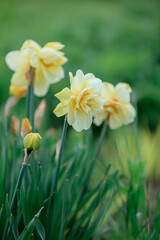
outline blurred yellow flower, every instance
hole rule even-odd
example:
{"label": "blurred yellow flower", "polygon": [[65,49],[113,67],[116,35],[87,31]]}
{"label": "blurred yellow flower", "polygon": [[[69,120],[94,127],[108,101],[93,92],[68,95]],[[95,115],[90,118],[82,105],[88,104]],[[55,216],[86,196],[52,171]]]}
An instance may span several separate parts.
{"label": "blurred yellow flower", "polygon": [[34,151],[39,149],[42,139],[42,138],[39,133],[30,133],[28,134],[24,137],[24,138],[23,142],[24,146],[27,150]]}
{"label": "blurred yellow flower", "polygon": [[68,60],[64,56],[64,52],[59,51],[65,46],[58,42],[54,42],[48,43],[42,48],[37,43],[32,40],[27,40],[22,46],[20,50],[11,52],[7,54],[6,58],[6,62],[10,69],[15,72],[12,77],[11,82],[14,86],[19,87],[25,87],[28,85],[26,76],[26,72],[31,66],[35,68],[34,93],[38,96],[43,96],[47,94],[50,84],[55,83],[61,80],[64,76],[64,71],[62,65]]}
{"label": "blurred yellow flower", "polygon": [[130,97],[131,89],[129,85],[124,83],[118,83],[115,87],[111,84],[106,82],[104,82],[102,87],[101,94],[101,98],[103,102],[103,109],[100,113],[96,114],[94,119],[94,123],[98,126],[104,121],[107,120],[111,129],[114,129],[119,127],[122,125],[126,125],[134,121],[136,114],[134,107],[131,105],[130,101]]}
{"label": "blurred yellow flower", "polygon": [[10,85],[9,91],[11,95],[20,97],[24,97],[26,95],[27,91],[27,86],[23,87],[17,87],[13,85]]}
{"label": "blurred yellow flower", "polygon": [[93,115],[101,111],[103,106],[99,96],[101,90],[102,82],[100,79],[96,78],[93,74],[89,73],[85,75],[83,73],[80,69],[76,73],[75,78],[70,72],[70,82],[71,86],[69,90],[69,88],[65,88],[60,92],[55,95],[61,102],[62,103],[59,103],[54,111],[57,117],[64,116],[62,115],[67,114],[67,120],[69,124],[73,126],[73,128],[77,131],[86,130],[90,127],[92,123],[92,119]]}

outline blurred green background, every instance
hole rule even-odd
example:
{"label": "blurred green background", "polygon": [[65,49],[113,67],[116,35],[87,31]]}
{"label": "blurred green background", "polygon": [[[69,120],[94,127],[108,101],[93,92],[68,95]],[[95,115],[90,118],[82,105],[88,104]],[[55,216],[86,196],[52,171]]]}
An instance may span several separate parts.
{"label": "blurred green background", "polygon": [[[138,106],[138,118],[140,126],[149,125],[152,130],[155,130],[160,116],[160,13],[160,5],[159,1],[140,0],[136,1],[104,1],[97,0],[75,1],[44,1],[40,0],[18,1],[4,1],[0,0],[0,28],[1,32],[0,41],[0,105],[2,114],[4,104],[8,97],[8,90],[12,73],[5,64],[5,55],[10,51],[19,49],[26,39],[33,39],[43,46],[50,41],[61,41],[65,46],[64,50],[66,57],[70,60],[64,66],[66,74],[65,79],[51,87],[47,96],[48,107],[47,124],[54,125],[59,125],[59,120],[53,115],[52,111],[58,102],[53,95],[69,83],[68,71],[72,71],[74,75],[77,69],[82,69],[85,73],[92,72],[104,81],[108,81],[114,84],[118,82],[128,82],[133,89],[133,103]],[[25,99],[23,99],[15,110],[18,116],[25,117]]]}

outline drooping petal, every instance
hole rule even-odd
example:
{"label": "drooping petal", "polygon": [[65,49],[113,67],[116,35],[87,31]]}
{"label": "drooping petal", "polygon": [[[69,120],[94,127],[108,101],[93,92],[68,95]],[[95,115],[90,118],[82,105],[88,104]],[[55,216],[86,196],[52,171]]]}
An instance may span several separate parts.
{"label": "drooping petal", "polygon": [[92,114],[87,113],[89,114],[86,113],[86,112],[78,110],[77,108],[75,112],[76,120],[81,128],[85,130],[89,129],[92,123]]}
{"label": "drooping petal", "polygon": [[127,124],[133,122],[136,115],[136,112],[133,106],[129,103],[127,104],[125,104],[123,111],[124,119],[125,117],[125,124]]}
{"label": "drooping petal", "polygon": [[62,67],[58,66],[59,67],[52,66],[47,68],[42,67],[42,69],[43,73],[46,78],[51,84],[54,83],[58,82],[59,81],[63,78],[64,78],[64,71]]}
{"label": "drooping petal", "polygon": [[40,69],[36,69],[35,75],[34,86],[34,94],[37,96],[41,97],[46,95],[48,91],[49,87],[49,81],[47,80],[43,74],[43,73]]}
{"label": "drooping petal", "polygon": [[16,71],[20,70],[24,66],[28,63],[28,59],[26,57],[22,52],[18,51],[13,51],[7,54],[5,59],[7,64],[11,70]]}
{"label": "drooping petal", "polygon": [[106,120],[108,115],[107,112],[101,112],[97,114],[96,114],[94,118],[94,121],[95,125],[99,126],[103,123],[102,122]]}
{"label": "drooping petal", "polygon": [[117,84],[115,88],[114,97],[121,101],[125,102],[129,102],[130,101],[130,97],[131,89],[129,85],[124,83],[121,83]]}
{"label": "drooping petal", "polygon": [[66,87],[66,88],[63,89],[63,90],[56,94],[55,95],[62,103],[63,104],[67,104],[69,101],[70,96],[71,98],[71,93],[70,89]]}
{"label": "drooping petal", "polygon": [[123,123],[118,117],[116,114],[112,114],[109,119],[109,125],[111,129],[115,129],[121,126]]}
{"label": "drooping petal", "polygon": [[20,71],[16,71],[13,75],[11,79],[11,84],[17,87],[24,87],[28,85],[27,82],[27,80],[25,76],[25,70],[18,70]]}
{"label": "drooping petal", "polygon": [[60,117],[66,114],[67,114],[68,110],[68,104],[66,105],[61,104],[63,103],[59,103],[55,109],[54,112],[57,117]]}
{"label": "drooping petal", "polygon": [[81,132],[83,129],[81,124],[80,126],[80,122],[76,120],[72,125],[72,126],[77,132]]}

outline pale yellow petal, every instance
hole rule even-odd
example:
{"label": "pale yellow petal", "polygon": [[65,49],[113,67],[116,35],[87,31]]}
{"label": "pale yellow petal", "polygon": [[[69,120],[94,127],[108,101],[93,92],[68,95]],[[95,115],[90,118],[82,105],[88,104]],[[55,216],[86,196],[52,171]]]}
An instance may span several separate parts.
{"label": "pale yellow petal", "polygon": [[119,100],[124,102],[128,102],[130,101],[130,97],[131,89],[129,85],[125,83],[120,83],[116,85],[114,94],[113,98],[115,98]]}
{"label": "pale yellow petal", "polygon": [[99,79],[94,77],[92,78],[87,79],[86,84],[86,88],[91,88],[92,94],[100,94],[100,93],[102,86],[102,81]]}
{"label": "pale yellow petal", "polygon": [[32,40],[26,40],[23,44],[21,48],[21,51],[26,51],[27,50],[29,52],[34,52],[40,50],[41,48],[39,44]]}
{"label": "pale yellow petal", "polygon": [[54,112],[57,117],[60,117],[66,114],[67,114],[68,110],[68,104],[66,105],[61,104],[63,103],[59,103],[55,109]]}
{"label": "pale yellow petal", "polygon": [[44,64],[51,64],[55,62],[57,60],[61,58],[62,58],[61,54],[57,51],[51,48],[43,48],[39,51],[38,56],[41,60],[42,60]]}
{"label": "pale yellow petal", "polygon": [[56,94],[55,95],[62,103],[63,104],[67,104],[69,101],[70,96],[71,98],[71,92],[69,88],[64,88],[63,90]]}
{"label": "pale yellow petal", "polygon": [[75,107],[76,101],[75,96],[71,96],[69,100],[68,116],[67,119],[68,122],[71,126],[75,121]]}
{"label": "pale yellow petal", "polygon": [[109,125],[111,129],[115,129],[120,127],[123,123],[116,114],[112,114],[109,119]]}
{"label": "pale yellow petal", "polygon": [[129,123],[133,122],[136,115],[136,112],[133,106],[129,103],[127,104],[126,104],[123,110],[124,119],[126,120],[124,120],[125,124],[129,124]]}
{"label": "pale yellow petal", "polygon": [[5,59],[7,64],[11,70],[15,71],[19,70],[25,66],[27,64],[28,60],[24,54],[22,52],[18,51],[13,51],[7,54]]}
{"label": "pale yellow petal", "polygon": [[34,86],[34,94],[37,96],[41,97],[46,95],[48,91],[49,87],[49,85],[50,85],[48,81],[43,74],[43,73],[40,69],[36,69],[35,75]]}
{"label": "pale yellow petal", "polygon": [[56,50],[60,50],[60,49],[64,48],[64,45],[59,42],[51,42],[47,43],[44,47],[45,48],[51,48]]}
{"label": "pale yellow petal", "polygon": [[63,77],[64,79],[64,71],[62,67],[57,67],[53,66],[51,67],[47,67],[49,68],[42,67],[42,70],[44,75],[51,84],[52,82],[52,84],[57,82],[61,80]]}
{"label": "pale yellow petal", "polygon": [[78,92],[82,90],[83,90],[84,86],[85,87],[84,85],[85,81],[83,72],[81,70],[77,70],[76,74],[72,81],[71,87],[71,91],[74,92]]}
{"label": "pale yellow petal", "polygon": [[78,110],[77,108],[75,112],[75,117],[77,122],[80,127],[80,128],[85,130],[89,129],[92,123],[92,114],[87,113],[89,114],[86,113],[86,112]]}
{"label": "pale yellow petal", "polygon": [[101,90],[101,97],[104,99],[111,98],[112,96],[112,94],[114,90],[114,86],[111,84],[107,82],[103,82]]}
{"label": "pale yellow petal", "polygon": [[94,117],[94,124],[98,126],[100,126],[103,122],[104,121],[106,120],[108,115],[107,112],[103,112],[96,114]]}
{"label": "pale yellow petal", "polygon": [[76,120],[73,124],[72,126],[74,129],[75,130],[78,132],[81,132],[83,130],[82,126],[81,126],[79,121]]}
{"label": "pale yellow petal", "polygon": [[25,71],[16,71],[13,75],[11,79],[11,84],[17,87],[24,87],[28,85],[27,82],[27,80],[25,76]]}

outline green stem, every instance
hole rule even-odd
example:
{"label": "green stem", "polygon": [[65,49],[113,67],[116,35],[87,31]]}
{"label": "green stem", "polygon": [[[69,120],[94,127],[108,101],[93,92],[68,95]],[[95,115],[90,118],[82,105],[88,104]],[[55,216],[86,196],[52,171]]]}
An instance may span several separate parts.
{"label": "green stem", "polygon": [[24,173],[26,169],[27,165],[22,164],[22,165],[19,175],[16,186],[12,200],[10,210],[12,211],[10,212],[14,211],[15,208],[16,210],[16,206],[15,206],[17,198],[17,192],[20,190],[23,177]]}
{"label": "green stem", "polygon": [[65,118],[64,122],[62,135],[61,140],[60,150],[57,163],[56,170],[55,174],[54,179],[52,190],[52,192],[56,194],[57,190],[57,186],[59,174],[61,162],[63,150],[65,140],[67,131],[68,123],[67,124],[67,119]]}
{"label": "green stem", "polygon": [[84,187],[79,201],[81,201],[87,189],[88,184],[90,179],[95,166],[96,161],[100,152],[102,143],[106,132],[107,127],[107,123],[105,121],[102,127],[100,135],[98,141],[94,155],[93,160],[88,171],[88,173],[85,179],[84,183]]}
{"label": "green stem", "polygon": [[29,120],[32,127],[32,131],[34,132],[34,83],[35,73],[35,69],[31,67],[30,68],[30,69],[28,73],[28,83],[27,98],[27,117]]}
{"label": "green stem", "polygon": [[65,116],[64,122],[62,134],[61,141],[60,150],[57,163],[56,167],[56,171],[54,176],[53,185],[52,185],[50,198],[48,203],[47,212],[47,216],[49,216],[50,212],[50,208],[51,204],[53,207],[54,205],[55,196],[57,192],[57,187],[59,176],[61,162],[63,150],[65,140],[67,131],[68,123],[67,124],[67,119]]}
{"label": "green stem", "polygon": [[[17,192],[20,190],[23,177],[25,170],[27,166],[28,165],[24,165],[24,163],[21,168],[17,182],[13,196],[11,203],[10,210],[12,214],[13,211],[15,215],[16,212],[16,204],[17,196]],[[5,227],[4,233],[3,236],[3,240],[6,240],[8,228],[9,226],[9,221],[7,220]]]}

